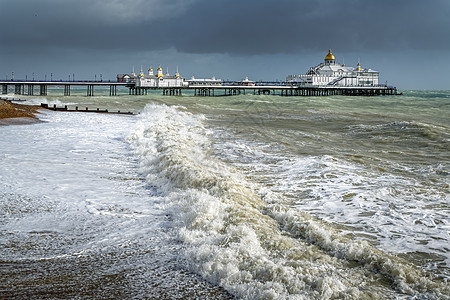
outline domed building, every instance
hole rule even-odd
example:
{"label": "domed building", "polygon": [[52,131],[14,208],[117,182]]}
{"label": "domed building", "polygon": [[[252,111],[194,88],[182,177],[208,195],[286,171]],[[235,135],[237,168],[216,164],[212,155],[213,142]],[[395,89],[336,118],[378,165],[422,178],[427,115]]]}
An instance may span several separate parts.
{"label": "domed building", "polygon": [[151,68],[148,69],[148,74],[144,74],[142,68],[140,74],[135,83],[135,87],[153,88],[170,87],[182,87],[184,80],[180,75],[177,68],[175,75],[170,75],[168,71],[164,75],[162,67],[157,67],[156,74],[153,73],[153,69]]}
{"label": "domed building", "polygon": [[287,76],[286,81],[291,84],[302,86],[335,86],[340,87],[363,86],[374,86],[379,84],[379,72],[373,70],[368,68],[364,70],[358,61],[357,68],[348,67],[343,64],[336,63],[335,57],[330,50],[325,57],[324,62],[314,67],[311,67],[305,75],[291,75]]}
{"label": "domed building", "polygon": [[147,74],[145,74],[141,66],[141,70],[138,76],[134,71],[134,67],[131,74],[118,74],[117,77],[118,81],[121,82],[134,83],[136,87],[150,88],[173,87],[180,87],[184,86],[184,79],[180,75],[177,68],[175,75],[170,75],[167,69],[165,76],[161,67],[158,67],[155,75],[152,68],[149,68]]}

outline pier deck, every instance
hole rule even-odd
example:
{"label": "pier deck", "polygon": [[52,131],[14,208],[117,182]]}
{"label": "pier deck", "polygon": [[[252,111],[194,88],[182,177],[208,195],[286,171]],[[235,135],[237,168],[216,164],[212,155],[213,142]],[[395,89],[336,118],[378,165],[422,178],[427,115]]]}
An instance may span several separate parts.
{"label": "pier deck", "polygon": [[358,96],[398,95],[397,88],[383,85],[371,86],[346,86],[346,87],[327,85],[323,86],[301,86],[281,84],[266,84],[258,83],[252,86],[245,86],[234,83],[227,83],[223,85],[196,85],[177,87],[136,87],[134,83],[116,82],[80,81],[0,81],[2,88],[2,94],[8,94],[9,86],[14,86],[14,94],[21,95],[35,95],[35,87],[39,86],[39,96],[48,96],[48,87],[61,87],[64,96],[71,96],[71,87],[86,87],[86,96],[94,96],[94,87],[109,87],[109,96],[117,96],[117,87],[125,87],[129,89],[128,95],[146,95],[149,91],[154,90],[161,91],[163,95],[182,95],[183,91],[192,91],[195,96],[227,96],[247,94],[262,95],[301,96],[328,96],[335,95]]}

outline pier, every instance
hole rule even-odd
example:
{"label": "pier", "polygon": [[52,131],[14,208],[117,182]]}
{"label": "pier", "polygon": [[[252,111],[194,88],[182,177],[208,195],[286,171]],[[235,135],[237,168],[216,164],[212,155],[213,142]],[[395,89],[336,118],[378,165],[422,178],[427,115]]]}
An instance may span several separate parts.
{"label": "pier", "polygon": [[328,86],[306,86],[284,85],[262,85],[248,86],[224,85],[222,86],[193,86],[189,88],[194,90],[194,96],[227,96],[251,94],[256,95],[268,95],[291,96],[330,96],[334,95],[357,96],[397,95],[399,94],[395,87],[381,86],[348,87]]}
{"label": "pier", "polygon": [[[10,81],[0,81],[0,85],[2,86],[1,94],[7,94],[12,86],[14,90],[14,94],[19,95],[23,95],[34,96],[32,95],[47,96],[48,94],[48,87],[58,87],[62,89],[64,96],[71,96],[71,87],[86,87],[86,96],[95,96],[94,87],[109,87],[109,96],[117,96],[117,86],[127,86],[127,83],[118,82],[88,81],[26,81],[12,80]],[[35,90],[38,88],[38,91]]]}
{"label": "pier", "polygon": [[12,87],[15,95],[26,95],[31,96],[35,95],[44,96],[48,96],[48,87],[60,87],[63,96],[71,96],[71,87],[86,87],[86,97],[95,96],[95,87],[109,87],[109,96],[117,96],[117,87],[127,87],[129,95],[147,95],[149,91],[160,91],[162,95],[173,96],[179,96],[188,91],[195,96],[204,96],[208,97],[219,96],[227,96],[251,94],[256,95],[302,96],[330,96],[334,95],[357,96],[400,95],[395,87],[383,85],[365,86],[340,86],[326,85],[322,86],[300,85],[294,85],[286,83],[271,83],[258,82],[254,85],[250,86],[239,85],[239,82],[225,82],[221,85],[194,85],[171,87],[137,87],[133,82],[115,82],[81,81],[0,81],[2,88],[2,94],[8,94]]}
{"label": "pier", "polygon": [[259,85],[251,86],[225,85],[199,86],[177,87],[165,87],[161,88],[149,87],[139,87],[131,86],[129,90],[129,95],[147,95],[150,90],[160,90],[162,95],[181,96],[184,91],[190,91],[195,96],[204,96],[208,97],[221,96],[230,96],[251,94],[254,95],[268,95],[291,96],[331,96],[335,95],[354,96],[368,96],[391,95],[399,95],[397,88],[383,85],[373,86],[358,86],[350,87],[328,86],[306,86],[284,85]]}

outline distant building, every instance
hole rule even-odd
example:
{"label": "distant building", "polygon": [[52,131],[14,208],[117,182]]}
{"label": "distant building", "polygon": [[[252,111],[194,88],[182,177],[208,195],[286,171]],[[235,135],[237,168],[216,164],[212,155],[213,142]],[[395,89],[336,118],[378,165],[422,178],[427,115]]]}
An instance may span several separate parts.
{"label": "distant building", "polygon": [[238,85],[243,86],[255,86],[255,81],[252,81],[247,78],[249,77],[245,77],[245,79],[238,82]]}
{"label": "distant building", "polygon": [[143,73],[142,67],[139,75],[135,75],[134,68],[131,74],[117,74],[117,82],[125,82],[133,84],[137,87],[152,87],[156,88],[165,87],[180,87],[185,86],[184,79],[180,75],[177,68],[175,75],[170,75],[168,71],[164,75],[161,66],[157,70],[156,74],[154,74],[153,69],[149,67],[147,75]]}
{"label": "distant building", "polygon": [[203,79],[195,78],[193,75],[190,80],[185,80],[188,86],[219,86],[223,84],[223,83],[222,79],[216,79],[214,75],[210,80],[209,78]]}
{"label": "distant building", "polygon": [[117,80],[118,82],[135,83],[137,77],[134,71],[134,67],[133,70],[131,74],[117,74]]}
{"label": "distant building", "polygon": [[286,81],[291,84],[297,85],[330,86],[371,86],[378,85],[379,79],[379,72],[369,69],[362,69],[359,61],[356,68],[348,67],[343,64],[336,63],[334,55],[329,51],[323,63],[309,69],[305,75],[291,75],[287,76]]}
{"label": "distant building", "polygon": [[148,74],[144,74],[142,70],[136,80],[135,85],[137,87],[153,87],[157,88],[164,87],[182,87],[184,80],[180,75],[177,68],[175,75],[170,75],[168,70],[164,76],[161,66],[157,70],[156,74],[153,73],[153,69],[151,67],[148,71]]}

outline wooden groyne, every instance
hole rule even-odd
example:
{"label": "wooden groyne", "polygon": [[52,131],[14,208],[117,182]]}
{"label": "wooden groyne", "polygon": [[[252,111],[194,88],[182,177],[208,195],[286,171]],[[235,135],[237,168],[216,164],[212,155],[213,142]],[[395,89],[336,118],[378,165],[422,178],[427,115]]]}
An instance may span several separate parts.
{"label": "wooden groyne", "polygon": [[41,103],[41,107],[45,109],[56,111],[73,112],[82,112],[97,113],[118,114],[134,115],[134,113],[130,112],[113,111],[109,111],[106,109],[98,109],[100,108],[93,109],[89,109],[87,106],[85,109],[81,109],[77,106],[73,109],[69,109],[67,105],[63,107],[58,107],[55,105],[51,106],[47,105],[49,104]]}

